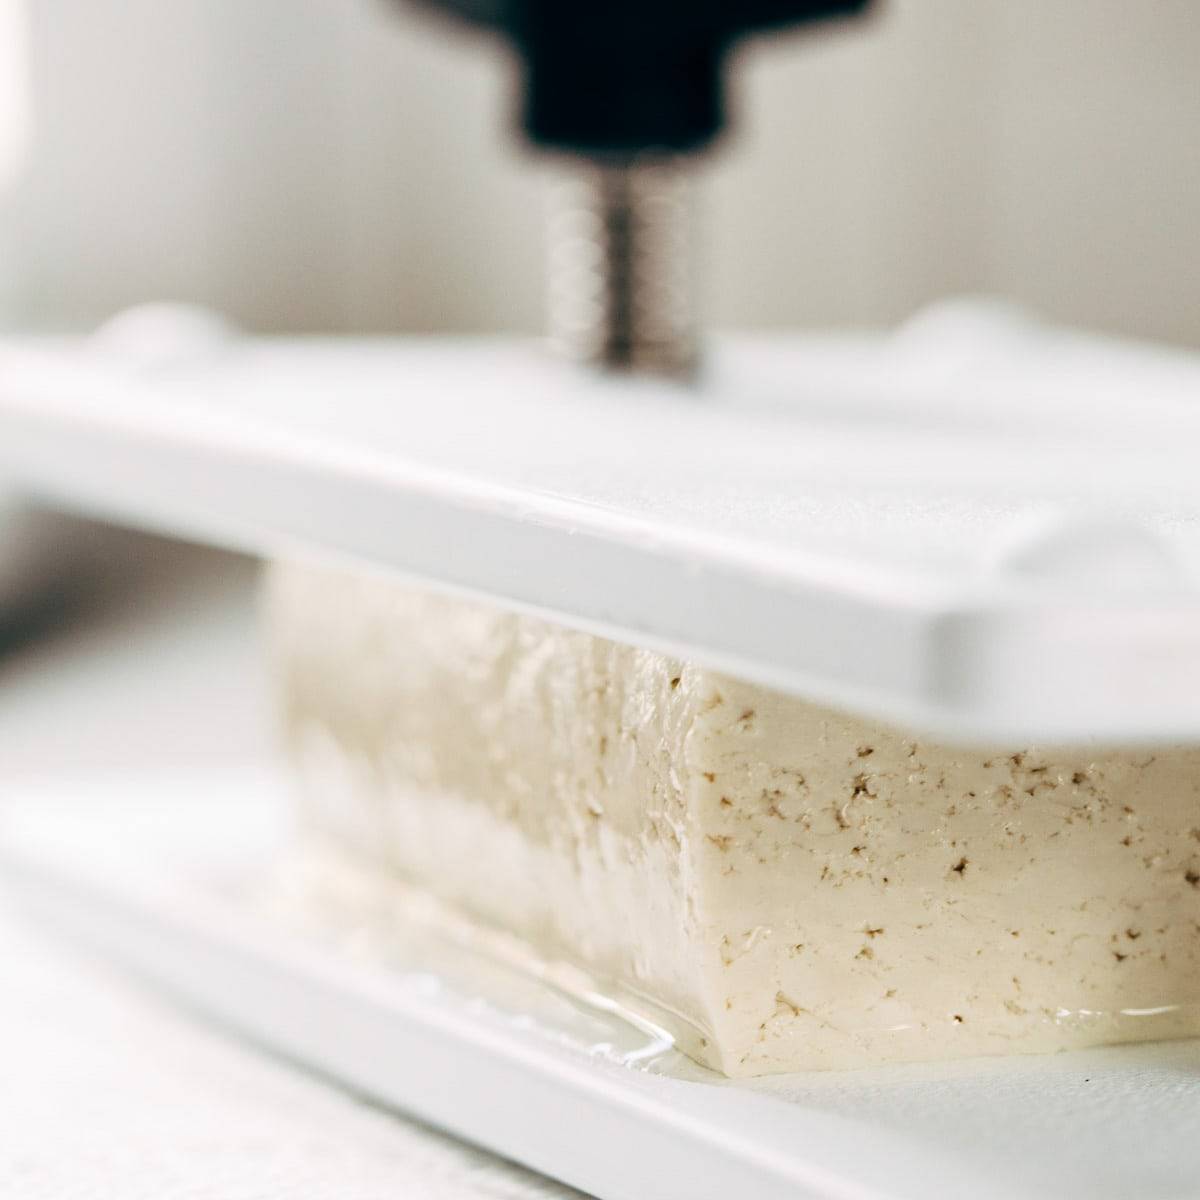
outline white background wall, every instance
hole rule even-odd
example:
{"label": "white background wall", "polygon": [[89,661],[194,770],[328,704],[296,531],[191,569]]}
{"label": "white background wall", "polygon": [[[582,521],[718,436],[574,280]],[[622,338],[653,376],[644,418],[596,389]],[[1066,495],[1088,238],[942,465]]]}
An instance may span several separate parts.
{"label": "white background wall", "polygon": [[[506,135],[510,72],[503,53],[380,0],[3,0],[27,6],[32,148],[0,202],[0,295],[10,325],[89,325],[124,305],[147,298],[187,298],[214,304],[253,329],[534,330],[541,326],[540,216],[544,169]],[[704,202],[706,303],[714,323],[744,327],[893,322],[933,296],[967,290],[998,291],[1072,322],[1200,345],[1200,0],[891,0],[870,25],[789,38],[743,53],[735,86],[739,127],[711,169]]]}

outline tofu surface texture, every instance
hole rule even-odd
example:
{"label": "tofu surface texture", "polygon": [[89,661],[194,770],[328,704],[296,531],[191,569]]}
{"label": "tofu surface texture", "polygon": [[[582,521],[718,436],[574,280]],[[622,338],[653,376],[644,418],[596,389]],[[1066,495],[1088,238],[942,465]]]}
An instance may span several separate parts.
{"label": "tofu surface texture", "polygon": [[1019,1053],[1200,1034],[1200,750],[1040,751],[1031,747],[976,751],[940,746],[649,651],[340,568],[276,565],[267,574],[265,604],[290,749],[300,770],[304,836],[375,873],[427,890],[483,930],[500,930],[542,962],[583,969],[600,990],[667,1028],[684,1051],[731,1076],[986,1054]]}

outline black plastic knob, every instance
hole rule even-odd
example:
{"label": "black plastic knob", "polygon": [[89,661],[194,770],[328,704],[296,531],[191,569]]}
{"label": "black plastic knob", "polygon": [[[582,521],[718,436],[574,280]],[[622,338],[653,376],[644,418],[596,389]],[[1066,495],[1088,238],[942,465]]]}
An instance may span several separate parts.
{"label": "black plastic knob", "polygon": [[606,0],[600,4],[577,0],[417,0],[426,7],[439,9],[506,35],[523,59],[525,75],[523,128],[535,145],[616,161],[647,152],[679,153],[702,149],[718,135],[724,122],[723,65],[730,49],[742,36],[864,11],[871,0]]}

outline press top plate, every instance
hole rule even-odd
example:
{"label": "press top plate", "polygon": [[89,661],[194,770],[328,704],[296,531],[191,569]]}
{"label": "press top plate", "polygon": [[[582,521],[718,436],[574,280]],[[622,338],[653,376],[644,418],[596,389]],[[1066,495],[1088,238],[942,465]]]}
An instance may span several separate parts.
{"label": "press top plate", "polygon": [[238,337],[191,313],[132,313],[92,339],[0,345],[0,470],[32,495],[111,518],[256,552],[343,557],[685,657],[810,698],[955,739],[1029,742],[1178,740],[1200,736],[1200,485],[1194,463],[1200,436],[1200,357],[1073,335],[985,305],[935,309],[890,335],[719,340],[697,384],[588,375],[548,359],[537,343],[476,340],[264,340]]}

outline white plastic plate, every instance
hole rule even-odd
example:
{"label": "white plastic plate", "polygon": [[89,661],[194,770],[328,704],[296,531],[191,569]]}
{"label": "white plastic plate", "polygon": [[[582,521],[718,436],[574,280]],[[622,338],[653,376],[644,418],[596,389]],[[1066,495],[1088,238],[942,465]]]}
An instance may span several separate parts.
{"label": "white plastic plate", "polygon": [[0,876],[8,897],[39,919],[113,957],[194,1010],[346,1085],[606,1200],[1020,1200],[1180,1200],[1197,1195],[1200,1161],[1200,1042],[1176,1042],[1052,1056],[787,1076],[732,1084],[687,1062],[653,1030],[628,1024],[602,1004],[579,1004],[529,979],[391,929],[387,952],[363,943],[360,931],[284,918],[263,900],[288,849],[287,811],[277,782],[260,772],[226,770],[26,784],[0,799]]}
{"label": "white plastic plate", "polygon": [[0,344],[0,471],[37,496],[107,517],[258,552],[338,555],[696,659],[754,680],[948,736],[1003,742],[1141,741],[1200,737],[1200,470],[1200,358],[1066,335],[1001,312],[968,307],[935,311],[891,337],[761,339],[718,343],[697,386],[584,375],[547,359],[537,345],[496,341],[241,340],[193,314],[133,313],[91,341]]}

